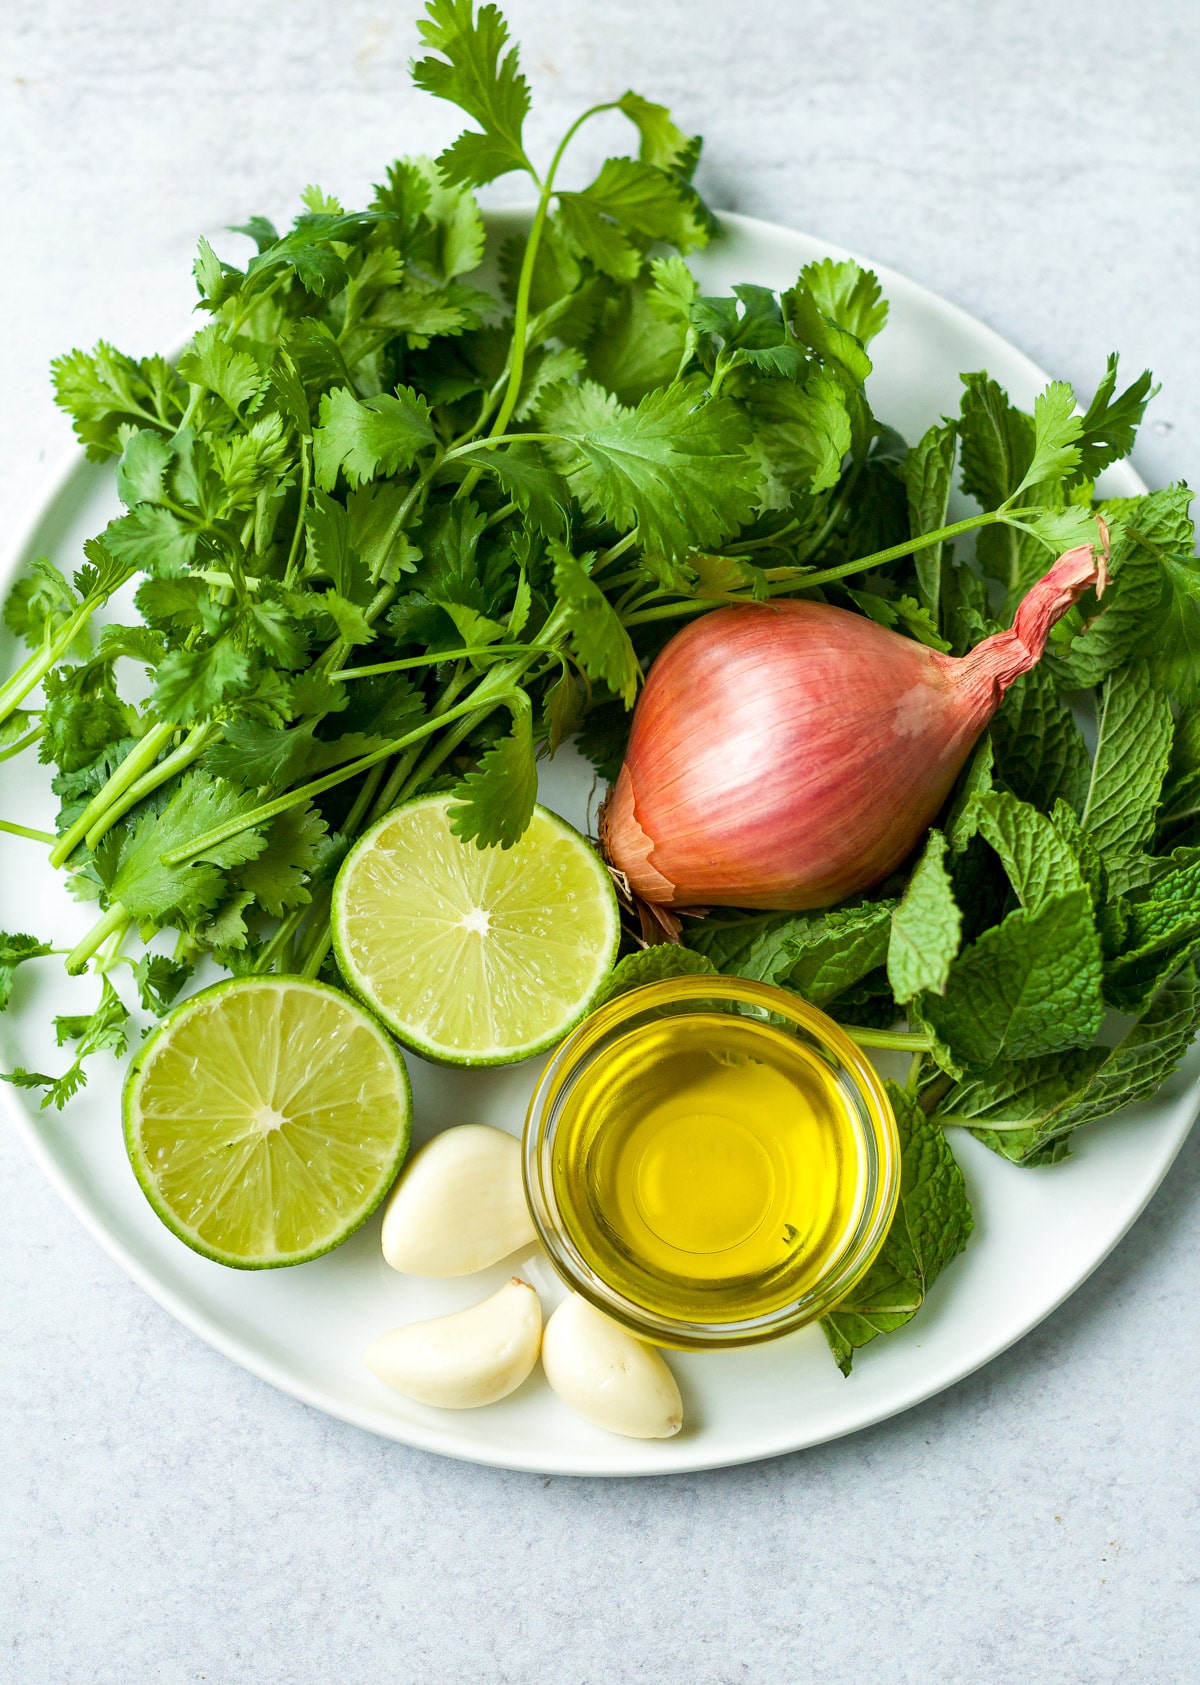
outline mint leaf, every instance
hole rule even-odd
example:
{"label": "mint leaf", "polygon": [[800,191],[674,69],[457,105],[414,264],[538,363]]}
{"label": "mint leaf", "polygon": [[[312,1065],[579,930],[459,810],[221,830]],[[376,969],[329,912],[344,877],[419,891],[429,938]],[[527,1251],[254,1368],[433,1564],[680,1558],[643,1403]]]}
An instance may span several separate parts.
{"label": "mint leaf", "polygon": [[457,105],[478,123],[482,132],[465,131],[437,160],[447,182],[483,185],[512,170],[532,171],[523,149],[522,130],[530,103],[529,87],[519,70],[517,49],[503,51],[508,39],[507,25],[495,4],[482,5],[476,18],[472,0],[428,0],[425,17],[417,25],[424,44],[442,58],[428,57],[410,66],[414,84],[435,97]]}
{"label": "mint leaf", "polygon": [[817,1006],[825,1005],[886,961],[894,901],[888,900],[814,914],[765,914],[738,920],[706,920],[685,929],[686,945],[708,957],[721,972],[789,986]]}
{"label": "mint leaf", "polygon": [[716,969],[709,960],[699,953],[671,943],[661,943],[620,959],[597,995],[593,1006],[598,1007],[629,990],[660,981],[687,976],[716,975]]}
{"label": "mint leaf", "polygon": [[[957,448],[957,424],[953,421],[945,421],[930,427],[905,459],[904,472],[908,503],[910,531],[914,537],[935,531],[947,524],[947,514]],[[937,621],[940,608],[941,565],[944,545],[940,543],[915,554],[913,558],[921,601]]]}
{"label": "mint leaf", "polygon": [[933,830],[900,903],[893,912],[887,955],[888,979],[897,1002],[905,1003],[923,991],[942,994],[961,940],[962,919],[945,864],[947,842],[941,831]]}
{"label": "mint leaf", "polygon": [[1126,1012],[1140,1012],[1163,981],[1175,971],[1200,940],[1200,863],[1193,850],[1181,850],[1172,858],[1179,863],[1174,870],[1167,869],[1146,888],[1134,894],[1124,906],[1125,918],[1120,953],[1106,967],[1105,994],[1111,1004]]}
{"label": "mint leaf", "polygon": [[384,394],[360,402],[349,389],[340,388],[321,397],[320,423],[313,436],[315,478],[321,491],[332,492],[341,469],[353,489],[381,475],[388,476],[407,470],[420,450],[435,442],[427,401],[407,387],[398,386],[395,395]]}
{"label": "mint leaf", "polygon": [[1011,405],[1004,391],[984,373],[962,374],[964,389],[959,424],[963,489],[986,510],[996,509],[1013,496],[1027,475],[1034,453],[1034,425],[1031,419]]}
{"label": "mint leaf", "polygon": [[695,377],[650,393],[632,410],[625,409],[593,383],[559,391],[543,410],[545,428],[560,437],[548,449],[564,469],[572,490],[588,510],[610,521],[622,532],[637,526],[644,546],[676,558],[694,547],[717,546],[749,520],[754,510],[759,474],[747,451],[751,429],[738,407],[725,398],[706,399],[703,379]]}
{"label": "mint leaf", "polygon": [[838,1366],[846,1376],[850,1373],[855,1351],[908,1322],[917,1313],[936,1277],[965,1246],[975,1225],[963,1178],[939,1124],[927,1117],[915,1100],[893,1082],[886,1083],[896,1120],[901,1145],[901,1181],[898,1207],[881,1252],[867,1274],[833,1312],[822,1319],[821,1326]]}
{"label": "mint leaf", "polygon": [[452,832],[464,840],[474,840],[480,848],[498,846],[505,849],[513,847],[527,828],[536,801],[537,775],[532,736],[532,709],[523,691],[513,698],[511,732],[500,739],[481,757],[478,768],[461,779],[453,791],[457,802],[448,810]]}
{"label": "mint leaf", "polygon": [[977,830],[999,855],[1007,875],[1024,908],[1033,915],[1056,896],[1085,886],[1077,854],[1051,820],[1006,791],[993,790],[978,801],[976,809]]}
{"label": "mint leaf", "polygon": [[1169,700],[1156,688],[1145,664],[1138,662],[1110,676],[1104,683],[1092,776],[1080,820],[1102,853],[1133,855],[1149,844],[1169,757],[1173,725]]}
{"label": "mint leaf", "polygon": [[588,576],[576,558],[560,544],[551,540],[550,551],[554,567],[554,581],[559,603],[565,611],[574,650],[588,677],[604,682],[631,709],[641,677],[641,669],[628,634],[604,593]]}
{"label": "mint leaf", "polygon": [[923,994],[918,1002],[920,1015],[959,1060],[984,1067],[1000,1059],[1023,1058],[1087,1045],[1096,1036],[1102,1017],[1100,946],[1088,891],[1081,887],[1044,898],[1035,912],[1021,908],[1009,914],[1000,925],[988,929],[952,964],[944,995]]}
{"label": "mint leaf", "polygon": [[1040,664],[1012,684],[990,726],[997,775],[1018,798],[1048,812],[1059,798],[1078,811],[1084,806],[1091,775],[1091,763],[1084,740],[1070,712],[1061,701],[1051,675]]}
{"label": "mint leaf", "polygon": [[986,1145],[1017,1163],[1032,1163],[1047,1156],[1061,1157],[1071,1131],[1107,1116],[1122,1107],[1151,1097],[1178,1067],[1200,1027],[1200,984],[1193,965],[1186,965],[1160,989],[1144,1016],[1113,1049],[1095,1048],[998,1067],[951,1089],[939,1106],[938,1117],[968,1124]]}

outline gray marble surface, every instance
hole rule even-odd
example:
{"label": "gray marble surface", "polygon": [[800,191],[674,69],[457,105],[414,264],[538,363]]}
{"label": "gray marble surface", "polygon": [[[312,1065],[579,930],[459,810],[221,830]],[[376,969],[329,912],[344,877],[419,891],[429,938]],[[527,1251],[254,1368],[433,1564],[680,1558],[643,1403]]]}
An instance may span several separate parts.
{"label": "gray marble surface", "polygon": [[[426,1685],[932,1681],[1056,1685],[1196,1679],[1199,1136],[1141,1222],[1080,1293],[1020,1346],[936,1401],[856,1438],[762,1466],[667,1481],[611,1483],[532,1478],[461,1465],[371,1439],[274,1392],[206,1348],[145,1297],[81,1231],[10,1137],[0,1134],[0,1445],[0,1679],[19,1685],[371,1685],[411,1680]],[[1114,345],[1164,383],[1135,459],[1152,484],[1200,471],[1197,37],[1181,0],[891,0],[509,0],[535,93],[532,145],[542,151],[580,108],[634,83],[707,137],[703,184],[714,203],[791,224],[878,257],[957,301],[1088,394]],[[8,0],[0,9],[0,134],[5,186],[0,297],[5,376],[0,411],[0,529],[7,530],[69,441],[45,380],[50,355],[101,336],[143,352],[178,340],[194,300],[188,271],[196,237],[257,211],[287,216],[310,179],[357,204],[389,156],[444,144],[453,119],[406,86],[417,6],[373,0]]]}

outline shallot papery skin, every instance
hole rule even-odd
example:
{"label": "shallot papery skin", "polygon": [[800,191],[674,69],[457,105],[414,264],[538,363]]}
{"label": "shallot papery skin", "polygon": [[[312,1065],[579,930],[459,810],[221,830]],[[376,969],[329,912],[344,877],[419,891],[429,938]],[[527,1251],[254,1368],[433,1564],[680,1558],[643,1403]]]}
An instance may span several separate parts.
{"label": "shallot papery skin", "polygon": [[604,816],[603,839],[608,857],[642,900],[659,906],[800,909],[824,907],[877,885],[903,862],[934,820],[973,747],[1013,681],[1039,662],[1051,627],[1090,586],[1101,592],[1106,582],[1104,554],[1087,545],[1064,554],[1022,600],[1011,629],[992,635],[961,659],[942,654],[853,612],[809,601],[783,601],[712,610],[677,634],[654,661],[635,711],[627,754]]}

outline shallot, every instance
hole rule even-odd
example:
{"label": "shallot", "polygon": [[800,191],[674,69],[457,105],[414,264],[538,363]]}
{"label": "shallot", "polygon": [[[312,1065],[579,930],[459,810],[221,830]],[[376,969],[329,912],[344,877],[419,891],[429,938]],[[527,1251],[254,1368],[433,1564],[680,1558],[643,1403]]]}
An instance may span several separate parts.
{"label": "shallot", "polygon": [[941,808],[969,753],[1015,679],[1038,663],[1051,628],[1088,588],[1104,591],[1108,533],[1100,522],[1102,545],[1071,549],[1027,592],[1010,629],[991,636],[961,658],[947,656],[850,611],[811,601],[782,601],[714,610],[675,636],[654,663],[635,711],[626,757],[601,826],[606,853],[639,898],[653,905],[801,909],[825,906],[876,886],[908,856]]}

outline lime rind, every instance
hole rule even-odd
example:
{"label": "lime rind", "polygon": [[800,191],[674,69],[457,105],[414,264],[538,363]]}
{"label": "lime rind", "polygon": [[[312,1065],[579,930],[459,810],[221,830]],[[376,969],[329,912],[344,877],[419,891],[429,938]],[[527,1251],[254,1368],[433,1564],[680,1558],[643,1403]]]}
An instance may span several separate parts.
{"label": "lime rind", "polygon": [[554,1047],[588,1012],[612,967],[620,938],[619,910],[610,874],[590,844],[567,821],[537,805],[528,829],[512,850],[480,849],[452,835],[448,814],[453,796],[419,797],[386,815],[358,840],[341,868],[333,894],[332,927],[336,957],[344,980],[404,1044],[435,1063],[476,1067],[508,1065]]}
{"label": "lime rind", "polygon": [[[412,1089],[402,1054],[372,1015],[340,991],[304,978],[275,977],[228,979],[181,1002],[142,1045],[127,1075],[123,1099],[124,1136],[132,1168],[146,1198],[164,1225],[195,1252],[231,1268],[266,1269],[305,1263],[338,1247],[371,1217],[388,1192],[406,1157],[411,1139]],[[240,1245],[221,1244],[212,1219],[238,1210],[242,1206]],[[249,1115],[278,1105],[278,1126],[253,1130]],[[232,1021],[235,1011],[256,1036],[249,1047]]]}

